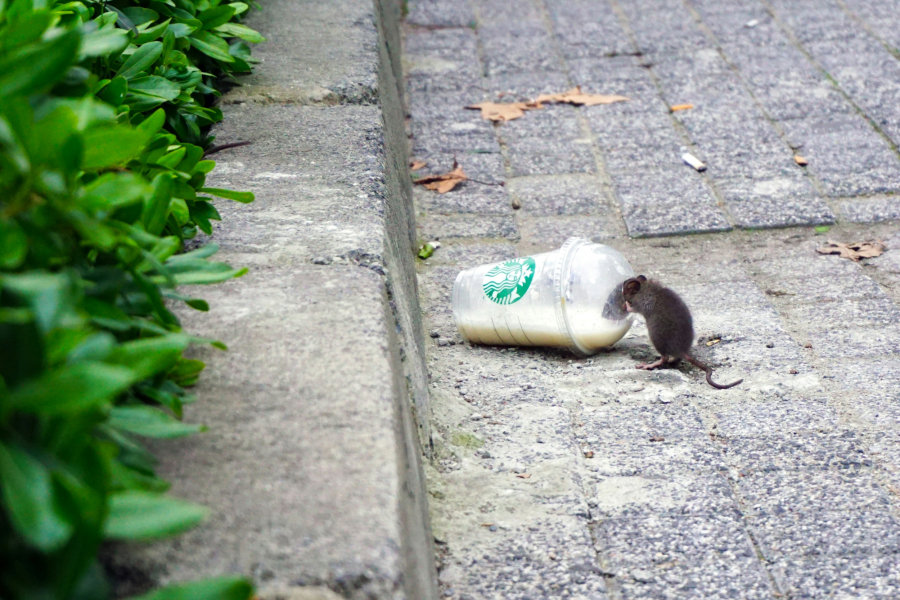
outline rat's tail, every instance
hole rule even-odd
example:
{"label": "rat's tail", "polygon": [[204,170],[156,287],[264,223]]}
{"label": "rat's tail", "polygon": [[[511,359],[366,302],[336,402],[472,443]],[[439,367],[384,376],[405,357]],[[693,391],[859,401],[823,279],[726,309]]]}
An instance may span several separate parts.
{"label": "rat's tail", "polygon": [[697,360],[693,356],[686,354],[684,358],[690,362],[690,363],[706,372],[706,381],[713,387],[719,389],[728,389],[742,383],[743,378],[726,385],[717,384],[712,380],[711,376],[713,369]]}

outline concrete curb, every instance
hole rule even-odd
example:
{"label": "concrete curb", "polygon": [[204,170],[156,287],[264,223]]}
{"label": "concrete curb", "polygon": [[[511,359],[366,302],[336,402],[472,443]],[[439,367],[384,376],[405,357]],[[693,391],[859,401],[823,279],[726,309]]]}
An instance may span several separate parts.
{"label": "concrete curb", "polygon": [[173,494],[208,505],[212,516],[200,527],[172,541],[139,548],[112,549],[106,560],[116,575],[118,597],[166,584],[231,573],[253,577],[263,598],[328,597],[328,589],[345,598],[426,599],[438,597],[432,543],[420,457],[430,446],[429,409],[414,259],[415,234],[400,81],[399,2],[389,0],[337,0],[328,2],[269,0],[248,22],[270,40],[254,53],[263,60],[252,77],[222,99],[225,122],[214,131],[219,142],[253,140],[253,145],[222,153],[209,184],[256,192],[254,205],[217,204],[224,219],[212,239],[221,246],[220,259],[252,269],[245,278],[193,293],[210,301],[211,312],[182,314],[186,330],[225,341],[231,351],[196,350],[208,366],[186,419],[209,425],[207,434],[158,445],[162,474],[173,483]]}

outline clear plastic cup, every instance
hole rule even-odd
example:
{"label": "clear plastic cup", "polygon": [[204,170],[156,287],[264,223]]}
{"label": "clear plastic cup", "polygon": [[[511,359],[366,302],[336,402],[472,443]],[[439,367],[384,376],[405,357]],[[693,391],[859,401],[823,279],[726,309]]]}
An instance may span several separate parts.
{"label": "clear plastic cup", "polygon": [[636,275],[627,260],[615,249],[580,238],[569,238],[559,250],[468,269],[459,273],[453,286],[452,307],[456,327],[467,342],[478,344],[514,346],[543,346],[565,348],[584,356],[594,354],[601,348],[611,346],[625,335],[631,326],[634,316],[624,311],[621,284]]}

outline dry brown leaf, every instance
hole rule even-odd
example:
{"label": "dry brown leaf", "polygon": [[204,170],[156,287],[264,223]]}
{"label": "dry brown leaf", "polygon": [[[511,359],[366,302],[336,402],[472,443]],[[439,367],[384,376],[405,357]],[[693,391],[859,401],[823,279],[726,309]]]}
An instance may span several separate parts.
{"label": "dry brown leaf", "polygon": [[526,473],[524,474],[520,474],[516,476],[519,478],[526,479],[530,478],[532,474],[530,473]]}
{"label": "dry brown leaf", "polygon": [[482,118],[488,120],[499,122],[503,122],[519,118],[523,116],[525,111],[544,108],[537,103],[531,102],[497,103],[492,102],[482,102],[482,103],[466,106],[467,109],[480,109]]}
{"label": "dry brown leaf", "polygon": [[886,247],[881,241],[856,243],[848,244],[829,240],[828,245],[817,249],[818,253],[829,255],[836,254],[843,258],[847,258],[858,263],[861,258],[871,258],[879,256],[886,250]]}
{"label": "dry brown leaf", "polygon": [[410,170],[415,171],[427,166],[427,161],[415,160],[410,163]]}
{"label": "dry brown leaf", "polygon": [[562,93],[554,94],[543,94],[538,96],[535,101],[539,105],[545,102],[565,103],[590,106],[620,102],[630,100],[626,97],[618,95],[591,94],[582,92],[579,86]]}
{"label": "dry brown leaf", "polygon": [[673,112],[684,110],[688,110],[694,108],[693,104],[686,103],[688,104],[680,104],[674,105],[670,107],[670,111]]}
{"label": "dry brown leaf", "polygon": [[654,436],[656,437],[652,437],[648,440],[651,442],[661,442],[665,440],[665,438],[660,436]]}
{"label": "dry brown leaf", "polygon": [[423,185],[427,189],[436,191],[441,194],[447,193],[453,189],[460,183],[467,180],[467,177],[456,161],[454,161],[453,168],[450,172],[445,174],[425,176],[414,181],[415,184]]}
{"label": "dry brown leaf", "polygon": [[794,155],[794,159],[796,163],[800,166],[807,166],[808,164],[808,160],[803,157],[804,156],[798,155]]}
{"label": "dry brown leaf", "polygon": [[594,457],[594,452],[592,451],[585,451],[584,453],[584,457],[589,459]]}

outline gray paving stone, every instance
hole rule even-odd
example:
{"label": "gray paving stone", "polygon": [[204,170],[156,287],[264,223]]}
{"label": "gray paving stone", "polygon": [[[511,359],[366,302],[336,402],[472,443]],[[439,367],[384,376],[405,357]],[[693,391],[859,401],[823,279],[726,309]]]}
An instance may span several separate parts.
{"label": "gray paving stone", "polygon": [[820,2],[813,2],[809,0],[803,0],[798,2],[782,0],[773,0],[771,3],[779,17],[789,26],[794,34],[801,43],[806,43],[824,40],[842,40],[858,35],[864,35],[864,31],[832,0],[824,0]]}
{"label": "gray paving stone", "polygon": [[[639,1],[618,3],[625,14],[636,39],[638,47],[644,54],[657,55],[670,55],[674,53],[689,53],[697,50],[711,48],[712,44],[694,22],[689,12],[685,10],[682,3],[671,0],[663,1]],[[660,27],[660,19],[666,23],[665,27]]]}
{"label": "gray paving stone", "polygon": [[522,73],[549,72],[558,71],[560,67],[560,60],[556,52],[551,35],[542,21],[530,21],[522,19],[520,14],[513,19],[495,20],[483,16],[478,29],[478,34],[483,47],[483,57],[486,74],[490,77],[507,74]]}
{"label": "gray paving stone", "polygon": [[811,333],[809,337],[815,353],[823,358],[861,357],[891,354],[900,354],[900,325],[890,325],[886,326],[864,329],[860,328],[834,330]]}
{"label": "gray paving stone", "polygon": [[478,103],[481,99],[479,90],[473,86],[463,89],[439,92],[425,92],[414,89],[410,89],[408,93],[410,105],[409,115],[416,125],[435,123],[445,127],[453,123],[469,123],[479,125],[481,129],[492,130],[491,123],[482,119],[479,111],[464,108],[467,106]]}
{"label": "gray paving stone", "polygon": [[520,214],[539,216],[562,215],[586,215],[607,213],[610,209],[609,192],[597,178],[583,175],[565,175],[561,176],[515,178],[509,181],[507,187],[510,196],[521,204]]}
{"label": "gray paving stone", "polygon": [[[404,40],[404,70],[410,90],[432,93],[444,91],[460,91],[479,87],[482,71],[478,57],[476,36],[472,29],[450,29],[420,30],[407,30]],[[411,102],[412,107],[416,108],[416,102]]]}
{"label": "gray paving stone", "polygon": [[505,0],[473,0],[480,13],[480,18],[485,22],[490,24],[525,22],[533,24],[540,23],[543,17],[540,4],[534,0],[524,0],[512,4]]}
{"label": "gray paving stone", "polygon": [[[609,172],[616,175],[626,175],[640,171],[673,170],[683,170],[685,166],[681,156],[689,148],[670,122],[658,128],[623,128],[619,122],[609,128],[599,129],[598,142]],[[598,128],[594,125],[595,132]]]}
{"label": "gray paving stone", "polygon": [[773,562],[783,559],[796,559],[806,557],[836,557],[852,555],[856,560],[866,555],[895,554],[900,553],[900,522],[887,511],[858,512],[854,511],[828,511],[816,513],[794,513],[788,512],[749,518],[748,524],[766,560]]}
{"label": "gray paving stone", "polygon": [[551,94],[564,92],[572,87],[569,78],[565,73],[558,71],[546,71],[540,72],[526,71],[493,75],[487,79],[485,84],[487,88],[498,101],[503,102],[532,100],[542,94]]}
{"label": "gray paving stone", "polygon": [[405,19],[408,24],[436,27],[468,27],[474,24],[475,18],[468,2],[461,2],[449,3],[442,0],[413,0],[408,3],[408,14]]}
{"label": "gray paving stone", "polygon": [[821,80],[809,81],[792,79],[790,80],[767,81],[753,87],[753,94],[770,117],[779,121],[802,118],[812,115],[850,114],[853,108],[830,83]]}
{"label": "gray paving stone", "polygon": [[835,380],[853,389],[864,390],[874,385],[875,389],[893,392],[900,390],[900,359],[888,356],[865,361],[857,364],[843,363],[845,368],[835,369]]}
{"label": "gray paving stone", "polygon": [[784,121],[782,125],[792,146],[798,149],[810,163],[808,168],[813,171],[831,196],[848,196],[883,193],[895,190],[900,186],[900,163],[885,141],[861,117],[854,115],[837,115],[821,119],[804,119]]}
{"label": "gray paving stone", "polygon": [[466,183],[443,195],[417,186],[414,190],[414,201],[419,210],[425,210],[433,214],[443,214],[468,213],[486,215],[504,215],[513,213],[509,198],[503,187],[481,185],[470,182]]}
{"label": "gray paving stone", "polygon": [[[809,246],[809,251],[800,256],[790,256],[785,258],[760,260],[749,264],[748,268],[752,274],[768,278],[785,279],[789,277],[798,277],[811,285],[827,285],[831,283],[839,283],[849,288],[861,281],[857,278],[845,280],[850,284],[844,284],[844,276],[851,277],[861,274],[861,266],[857,263],[831,255],[827,256],[819,255],[813,251],[813,246]],[[812,288],[805,291],[813,297],[817,293]],[[821,245],[825,244],[827,238],[823,237]],[[830,278],[837,275],[838,279]]]}
{"label": "gray paving stone", "polygon": [[811,277],[803,276],[810,271],[805,271],[801,265],[797,270],[798,276],[791,276],[772,280],[766,289],[788,299],[791,304],[808,302],[818,304],[824,302],[832,302],[840,300],[859,300],[883,297],[883,292],[877,283],[873,280],[859,272],[854,271],[831,274],[836,276],[831,276],[827,274]]}
{"label": "gray paving stone", "polygon": [[543,109],[526,112],[523,117],[503,123],[498,128],[500,139],[507,143],[526,139],[531,140],[535,138],[560,138],[566,140],[574,140],[586,137],[579,120],[577,110],[571,106],[559,105],[546,105]]}
{"label": "gray paving stone", "polygon": [[434,122],[414,122],[412,126],[412,155],[417,158],[424,156],[444,154],[449,156],[452,165],[452,155],[467,152],[491,154],[499,154],[500,149],[495,136],[490,126],[486,126],[478,121],[459,121],[455,122],[443,120]]}
{"label": "gray paving stone", "polygon": [[[669,439],[702,441],[707,439],[706,430],[697,409],[691,406],[663,405],[661,406],[609,406],[586,408],[582,415],[585,429],[581,435],[590,443],[593,436],[598,438],[614,436],[618,439],[629,439],[648,440],[652,437],[663,437]],[[600,435],[601,430],[606,433]]]}
{"label": "gray paving stone", "polygon": [[580,237],[599,243],[605,242],[620,235],[622,229],[620,219],[616,212],[610,211],[607,215],[599,217],[595,216],[565,217],[544,216],[540,217],[519,217],[518,222],[523,242],[548,247],[559,248],[569,237]]}
{"label": "gray paving stone", "polygon": [[[610,477],[627,477],[642,476],[650,479],[663,478],[676,473],[680,474],[711,475],[724,471],[726,467],[718,450],[709,440],[688,440],[668,439],[663,436],[641,439],[630,438],[610,440],[607,432],[587,430],[590,436],[593,432],[600,436],[600,440],[590,445],[596,456],[589,461],[588,468],[601,478]],[[652,439],[662,439],[662,441],[649,441]]]}
{"label": "gray paving stone", "polygon": [[716,424],[716,434],[727,439],[742,437],[749,438],[760,436],[785,436],[798,433],[831,432],[838,426],[838,416],[834,409],[828,406],[825,400],[820,398],[809,399],[779,390],[780,396],[770,401],[762,402],[743,402],[739,404],[715,408]]}
{"label": "gray paving stone", "polygon": [[582,143],[574,143],[570,140],[559,140],[536,137],[534,138],[521,138],[507,141],[506,148],[512,171],[514,177],[533,175],[556,175],[576,173],[595,173],[597,170],[589,139],[584,139]]}
{"label": "gray paving stone", "polygon": [[591,476],[593,493],[588,500],[592,517],[596,520],[612,518],[627,518],[646,517],[652,515],[669,516],[737,513],[736,502],[729,484],[721,474],[699,473],[689,473],[682,470],[688,464],[676,464],[674,471],[666,472],[656,469],[646,472],[637,467],[633,472],[623,475],[605,473]]}
{"label": "gray paving stone", "polygon": [[753,471],[737,478],[736,486],[741,498],[744,514],[751,517],[775,514],[853,510],[882,511],[889,509],[889,501],[874,476],[872,469],[850,469],[835,471],[814,469],[810,471]]}
{"label": "gray paving stone", "polygon": [[846,219],[852,222],[867,223],[896,220],[900,220],[900,198],[892,196],[877,198],[870,198],[862,200],[849,200],[841,202],[839,210]]}
{"label": "gray paving stone", "polygon": [[757,473],[773,471],[826,469],[835,470],[857,470],[864,467],[872,467],[872,461],[865,453],[862,442],[852,431],[839,430],[832,432],[797,433],[786,436],[730,437],[721,448],[727,462],[745,476],[750,473]]}
{"label": "gray paving stone", "polygon": [[898,441],[893,434],[900,425],[900,392],[895,387],[893,394],[889,386],[884,386],[884,388],[876,391],[869,391],[853,395],[853,407],[855,412],[868,422],[869,426],[873,429],[885,429],[892,432],[892,436],[881,443],[870,441],[870,454],[877,459],[881,458],[889,460],[894,467],[900,468],[900,458],[897,451]]}
{"label": "gray paving stone", "polygon": [[445,577],[451,596],[467,600],[497,597],[515,599],[566,597],[576,600],[603,600],[607,599],[604,578],[596,564],[596,556],[590,544],[590,535],[582,521],[573,517],[546,518],[537,520],[529,527],[522,526],[490,532],[487,527],[481,528],[486,531],[476,548],[463,548],[454,553],[456,567],[452,577]]}
{"label": "gray paving stone", "polygon": [[835,216],[828,206],[816,193],[804,176],[793,176],[754,181],[750,179],[717,181],[718,186],[737,225],[743,228],[758,229],[789,226],[834,224]]}
{"label": "gray paving stone", "polygon": [[429,260],[430,264],[457,265],[464,268],[508,260],[517,256],[516,248],[513,244],[507,243],[482,244],[478,243],[467,244],[458,243],[442,245]]}
{"label": "gray paving stone", "polygon": [[900,592],[900,573],[895,556],[849,556],[787,560],[780,561],[773,569],[780,588],[790,593],[792,598],[804,599],[819,598],[827,595],[837,598],[870,598],[874,600],[886,600],[897,597]]}
{"label": "gray paving stone", "polygon": [[771,309],[771,301],[754,282],[748,279],[743,281],[734,281],[727,286],[710,283],[702,283],[690,285],[679,286],[676,290],[689,306],[698,309],[711,311],[738,308],[758,313],[763,312],[766,308],[770,318],[775,316]]}
{"label": "gray paving stone", "polygon": [[700,597],[705,598],[770,598],[772,593],[764,571],[757,562],[752,545],[739,519],[732,514],[689,517],[666,517],[654,516],[636,519],[613,519],[601,522],[596,529],[598,548],[608,559],[611,567],[621,580],[621,591],[624,598]]}
{"label": "gray paving stone", "polygon": [[568,59],[574,58],[621,55],[634,51],[630,40],[623,30],[616,14],[606,6],[590,0],[549,0],[545,2],[550,13],[563,56]]}
{"label": "gray paving stone", "polygon": [[[451,193],[474,191],[494,196],[505,193],[502,184],[506,179],[503,164],[503,160],[498,147],[496,152],[460,151],[445,150],[438,152],[429,152],[423,149],[417,152],[414,146],[413,159],[425,161],[426,165],[413,173],[414,180],[429,175],[448,173],[453,169],[454,159],[467,176],[477,181],[467,181],[458,185]],[[487,188],[498,188],[492,191]]]}
{"label": "gray paving stone", "polygon": [[655,171],[651,177],[647,174],[622,176],[612,173],[616,192],[620,200],[629,234],[638,237],[702,232],[707,231],[725,231],[731,228],[705,182],[697,173],[689,172],[689,166],[682,169]]}
{"label": "gray paving stone", "polygon": [[[766,369],[776,371],[784,376],[792,369],[802,373],[810,373],[811,369],[801,351],[799,344],[785,332],[779,335],[755,335],[755,332],[746,332],[736,336],[726,336],[723,341],[712,346],[703,348],[706,354],[706,358],[713,366],[722,365],[734,365],[738,367],[751,367],[755,370]],[[727,376],[720,374],[718,378],[724,380]]]}
{"label": "gray paving stone", "polygon": [[891,4],[875,0],[848,0],[844,4],[856,15],[860,18],[886,43],[895,49],[900,48],[900,19]]}
{"label": "gray paving stone", "polygon": [[508,238],[514,241],[518,239],[518,231],[512,218],[504,216],[492,217],[486,217],[475,220],[459,216],[442,216],[434,215],[420,220],[419,225],[420,234],[425,238],[439,240],[466,238]]}
{"label": "gray paving stone", "polygon": [[740,260],[730,259],[719,260],[719,256],[706,256],[685,258],[677,262],[668,262],[664,263],[665,275],[655,275],[662,266],[656,257],[640,256],[629,257],[630,262],[637,273],[642,273],[651,278],[659,278],[665,284],[679,291],[686,285],[713,283],[724,285],[728,282],[745,280],[749,277]]}
{"label": "gray paving stone", "polygon": [[844,328],[858,328],[869,326],[900,325],[900,310],[889,298],[880,297],[872,299],[859,301],[844,300],[817,305],[811,304],[794,306],[791,311],[795,316],[802,320],[806,329],[812,331],[825,331]]}

